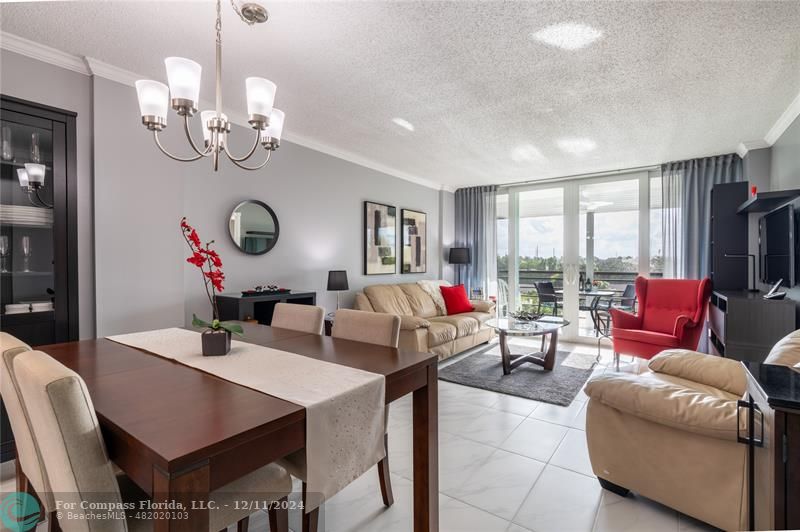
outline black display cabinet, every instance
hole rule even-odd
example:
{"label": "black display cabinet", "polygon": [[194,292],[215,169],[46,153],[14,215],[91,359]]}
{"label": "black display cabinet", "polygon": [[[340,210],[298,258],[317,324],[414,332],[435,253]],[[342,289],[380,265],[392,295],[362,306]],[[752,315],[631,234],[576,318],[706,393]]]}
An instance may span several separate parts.
{"label": "black display cabinet", "polygon": [[[2,127],[0,158],[0,329],[33,346],[75,340],[79,338],[78,323],[77,191],[76,182],[76,113],[1,95],[0,100],[0,120]],[[14,457],[13,437],[3,406],[0,421],[0,453],[2,462]],[[20,179],[20,171],[33,182],[38,172],[43,172],[43,182],[37,188],[24,188]]]}

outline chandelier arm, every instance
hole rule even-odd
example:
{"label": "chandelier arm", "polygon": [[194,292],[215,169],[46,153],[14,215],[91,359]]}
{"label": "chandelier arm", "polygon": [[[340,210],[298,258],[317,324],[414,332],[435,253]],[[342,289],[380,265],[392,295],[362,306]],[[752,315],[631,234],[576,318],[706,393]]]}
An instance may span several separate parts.
{"label": "chandelier arm", "polygon": [[[37,188],[34,192],[34,193],[37,199],[44,207],[52,209],[55,205],[47,203],[45,200],[44,201],[41,197],[38,189]],[[30,196],[29,194],[29,198],[30,200]]]}
{"label": "chandelier arm", "polygon": [[212,145],[210,144],[203,152],[198,148],[193,138],[189,128],[189,118],[188,114],[184,116],[184,131],[189,143],[194,151],[199,155],[203,157],[207,157],[211,152]]}
{"label": "chandelier arm", "polygon": [[202,154],[187,158],[179,157],[172,154],[165,149],[161,143],[158,135],[158,131],[154,129],[154,139],[157,146],[163,153],[172,159],[181,162],[190,162],[195,161],[203,157]]}
{"label": "chandelier arm", "polygon": [[255,152],[260,142],[261,130],[256,129],[255,141],[251,149],[245,156],[241,157],[236,157],[231,154],[228,150],[227,145],[223,147],[228,158],[235,162],[242,162],[250,158]]}
{"label": "chandelier arm", "polygon": [[250,167],[242,164],[235,159],[231,158],[231,162],[241,169],[255,171],[253,170],[258,170],[264,167],[270,161],[272,150],[267,150],[267,157],[264,162],[259,165],[254,167]]}

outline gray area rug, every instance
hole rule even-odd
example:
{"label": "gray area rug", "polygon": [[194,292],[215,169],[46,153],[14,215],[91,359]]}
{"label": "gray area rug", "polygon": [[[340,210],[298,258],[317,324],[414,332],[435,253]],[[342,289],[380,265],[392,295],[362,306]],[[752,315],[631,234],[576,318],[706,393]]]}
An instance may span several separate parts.
{"label": "gray area rug", "polygon": [[[484,351],[469,356],[462,360],[439,369],[439,379],[463,385],[521,397],[567,407],[580,391],[591,375],[595,364],[595,355],[557,351],[555,368],[549,372],[533,364],[523,364],[512,371],[510,375],[503,375],[498,345],[488,346]],[[522,353],[528,350],[536,350],[528,346],[512,345],[512,353]]]}

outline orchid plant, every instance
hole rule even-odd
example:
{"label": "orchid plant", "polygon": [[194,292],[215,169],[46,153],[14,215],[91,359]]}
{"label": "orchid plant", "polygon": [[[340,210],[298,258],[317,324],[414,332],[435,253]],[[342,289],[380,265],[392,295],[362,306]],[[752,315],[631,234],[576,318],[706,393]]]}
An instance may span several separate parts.
{"label": "orchid plant", "polygon": [[192,325],[199,328],[203,327],[216,331],[223,330],[241,336],[243,335],[243,328],[237,323],[220,321],[216,298],[217,294],[223,291],[225,277],[220,256],[211,246],[215,243],[211,240],[203,245],[197,232],[187,221],[186,217],[182,217],[180,224],[182,235],[192,253],[192,255],[185,260],[196,267],[201,271],[205,290],[212,309],[213,318],[210,323],[200,319],[193,313]]}

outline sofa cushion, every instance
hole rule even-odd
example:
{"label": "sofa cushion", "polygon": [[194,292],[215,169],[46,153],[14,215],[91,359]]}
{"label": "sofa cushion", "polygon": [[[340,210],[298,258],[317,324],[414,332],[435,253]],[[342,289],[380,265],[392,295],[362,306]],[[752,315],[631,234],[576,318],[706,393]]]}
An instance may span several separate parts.
{"label": "sofa cushion", "polygon": [[406,283],[398,285],[404,293],[410,305],[413,315],[418,317],[425,318],[435,317],[439,314],[432,298],[418,283]]}
{"label": "sofa cushion", "polygon": [[430,326],[430,322],[422,318],[415,316],[401,316],[400,326],[401,330],[415,330],[419,328],[426,328]]}
{"label": "sofa cushion", "polygon": [[476,333],[480,327],[480,322],[475,318],[462,314],[447,316],[430,318],[428,321],[432,323],[444,323],[449,324],[455,328],[457,332],[456,337],[459,338],[472,335]]}
{"label": "sofa cushion", "polygon": [[455,340],[457,334],[457,330],[455,326],[449,323],[431,321],[428,330],[427,341],[428,339],[428,347],[435,347]]}
{"label": "sofa cushion", "polygon": [[612,328],[612,334],[613,338],[662,346],[665,348],[676,347],[680,345],[679,339],[673,335],[646,330],[630,329],[622,329]]}
{"label": "sofa cushion", "polygon": [[775,344],[764,363],[799,367],[800,363],[800,328],[786,336]]}
{"label": "sofa cushion", "polygon": [[468,299],[464,285],[458,285],[451,287],[440,287],[443,298],[444,298],[448,316],[461,313],[474,311],[474,307]]}
{"label": "sofa cushion", "polygon": [[[590,398],[623,412],[658,424],[670,426],[674,428],[725,440],[737,441],[737,396],[712,387],[668,375],[651,372],[646,372],[640,375],[621,373],[604,374],[593,378],[586,385],[585,392]],[[742,416],[740,429],[745,430],[745,417]]]}
{"label": "sofa cushion", "polygon": [[481,324],[483,324],[493,317],[492,313],[486,312],[473,311],[472,312],[463,313],[456,315],[462,317],[469,317],[476,320]]}
{"label": "sofa cushion", "polygon": [[727,359],[682,349],[673,349],[664,351],[649,361],[648,366],[652,371],[678,377],[720,389],[740,397],[744,395],[747,388],[747,380],[744,369],[738,360]]}
{"label": "sofa cushion", "polygon": [[399,315],[413,315],[412,309],[404,292],[398,285],[372,285],[364,288],[364,293],[368,298],[375,312]]}

